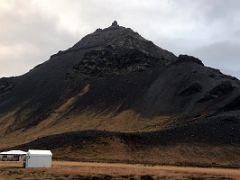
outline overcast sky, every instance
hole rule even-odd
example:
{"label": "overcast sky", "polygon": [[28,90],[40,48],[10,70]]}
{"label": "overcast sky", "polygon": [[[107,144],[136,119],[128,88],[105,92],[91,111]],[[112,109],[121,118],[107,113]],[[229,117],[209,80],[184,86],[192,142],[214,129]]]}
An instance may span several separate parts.
{"label": "overcast sky", "polygon": [[104,28],[111,25],[113,20],[117,20],[120,25],[129,27],[138,32],[144,37],[152,41],[159,46],[172,52],[177,55],[182,54],[186,54],[193,55],[201,59],[205,65],[214,67],[219,69],[223,72],[240,78],[240,64],[239,60],[240,56],[240,0],[166,0],[23,0],[0,0],[0,77],[5,76],[13,76],[25,73],[38,64],[48,60],[51,55],[61,50],[69,48],[87,34],[98,28]]}

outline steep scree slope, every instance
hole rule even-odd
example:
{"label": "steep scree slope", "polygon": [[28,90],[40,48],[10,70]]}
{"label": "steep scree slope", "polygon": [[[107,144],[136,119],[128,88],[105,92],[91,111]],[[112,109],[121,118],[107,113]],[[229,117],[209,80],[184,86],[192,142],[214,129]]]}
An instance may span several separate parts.
{"label": "steep scree slope", "polygon": [[[221,163],[235,165],[239,158],[237,154],[230,157],[226,154],[239,150],[240,122],[240,84],[238,79],[223,74],[218,70],[207,67],[198,59],[187,55],[182,55],[178,57],[146,40],[137,33],[128,28],[123,27],[114,22],[111,26],[105,29],[99,29],[85,37],[72,47],[64,51],[60,51],[44,63],[39,65],[24,75],[17,77],[0,79],[0,144],[1,149],[26,144],[20,147],[29,147],[33,140],[33,148],[45,148],[49,143],[54,144],[52,148],[57,153],[61,151],[79,152],[75,154],[77,160],[80,152],[87,152],[87,160],[93,160],[92,157],[98,157],[94,160],[132,160],[168,163],[153,155],[164,153],[171,159],[171,163],[178,162],[193,162],[192,158],[196,158],[196,162],[209,163]],[[100,156],[106,147],[122,148],[122,150],[111,155]],[[140,157],[134,154],[144,154],[151,149],[151,153]],[[218,157],[213,154],[221,151],[223,155]],[[61,136],[67,137],[62,142],[58,143]],[[199,153],[202,154],[201,159],[197,158]],[[81,141],[82,137],[86,137],[86,141]],[[168,147],[170,154],[166,154]],[[96,138],[100,141],[92,140]],[[192,156],[188,156],[191,151]]]}

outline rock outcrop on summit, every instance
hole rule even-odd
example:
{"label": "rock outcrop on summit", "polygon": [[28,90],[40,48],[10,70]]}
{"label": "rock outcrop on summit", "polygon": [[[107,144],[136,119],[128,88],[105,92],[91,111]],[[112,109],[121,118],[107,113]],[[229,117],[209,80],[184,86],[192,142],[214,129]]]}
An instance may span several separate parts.
{"label": "rock outcrop on summit", "polygon": [[99,29],[83,38],[72,47],[51,56],[49,60],[21,76],[12,78],[0,78],[0,148],[4,149],[12,147],[25,148],[45,148],[52,149],[58,158],[65,158],[60,151],[72,152],[73,156],[68,158],[76,160],[115,161],[151,163],[209,165],[238,166],[240,161],[240,81],[233,77],[225,75],[218,70],[206,66],[197,58],[186,55],[176,56],[172,53],[157,46],[129,28],[119,26],[115,21],[109,28]]}

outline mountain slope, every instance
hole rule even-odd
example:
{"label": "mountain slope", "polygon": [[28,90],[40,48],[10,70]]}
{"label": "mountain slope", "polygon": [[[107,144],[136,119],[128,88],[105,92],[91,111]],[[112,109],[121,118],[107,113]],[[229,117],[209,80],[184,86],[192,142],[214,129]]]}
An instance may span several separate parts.
{"label": "mountain slope", "polygon": [[[18,147],[48,148],[53,149],[57,158],[67,158],[60,153],[64,151],[74,153],[75,159],[82,159],[82,152],[86,155],[85,160],[128,161],[166,163],[169,156],[169,163],[212,163],[235,166],[240,159],[237,153],[230,157],[226,154],[239,151],[240,119],[240,84],[238,79],[223,74],[219,71],[205,66],[199,59],[185,55],[176,56],[172,53],[158,47],[135,32],[128,28],[121,27],[115,21],[111,26],[105,29],[99,29],[85,37],[72,47],[65,51],[61,51],[53,56],[49,60],[22,76],[13,78],[5,78],[0,80],[0,140],[1,148]],[[105,148],[122,149],[111,153]],[[222,152],[222,156],[216,157],[217,152]],[[164,161],[161,154],[167,154]],[[203,154],[199,159],[198,153]]]}

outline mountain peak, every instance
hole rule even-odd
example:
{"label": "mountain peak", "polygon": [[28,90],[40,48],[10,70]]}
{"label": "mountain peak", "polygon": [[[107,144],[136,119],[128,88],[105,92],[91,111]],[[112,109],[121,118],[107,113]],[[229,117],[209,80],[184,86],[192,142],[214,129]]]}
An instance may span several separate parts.
{"label": "mountain peak", "polygon": [[[239,151],[240,145],[240,81],[225,75],[219,71],[211,68],[205,67],[199,59],[186,55],[180,55],[178,58],[172,53],[160,48],[152,42],[145,39],[132,29],[119,26],[114,22],[112,26],[102,29],[98,29],[85,37],[73,47],[56,55],[52,58],[26,74],[19,77],[0,79],[0,149],[27,149],[31,148],[38,149],[52,149],[56,158],[66,160],[70,159],[78,161],[84,158],[90,161],[108,161],[131,162],[164,164],[170,159],[169,164],[198,164],[236,167],[240,161]],[[121,146],[121,151],[111,152],[110,148],[117,149]],[[163,158],[158,155],[165,152],[170,152]],[[198,158],[199,152],[205,156]],[[70,156],[64,156],[66,151]],[[17,134],[19,138],[13,138]]]}
{"label": "mountain peak", "polygon": [[122,48],[129,49],[135,49],[144,53],[148,55],[162,59],[164,59],[170,62],[174,61],[176,60],[176,56],[172,53],[157,46],[153,43],[151,41],[147,40],[144,38],[138,33],[134,31],[130,28],[122,27],[124,26],[119,26],[117,21],[113,21],[112,25],[109,27],[102,29],[98,29],[92,33],[84,37],[69,50],[75,50],[86,49],[91,50],[96,49],[94,50],[104,49],[104,48],[109,46]]}
{"label": "mountain peak", "polygon": [[116,20],[114,21],[113,22],[111,26],[115,26],[113,27],[119,26],[117,21]]}

